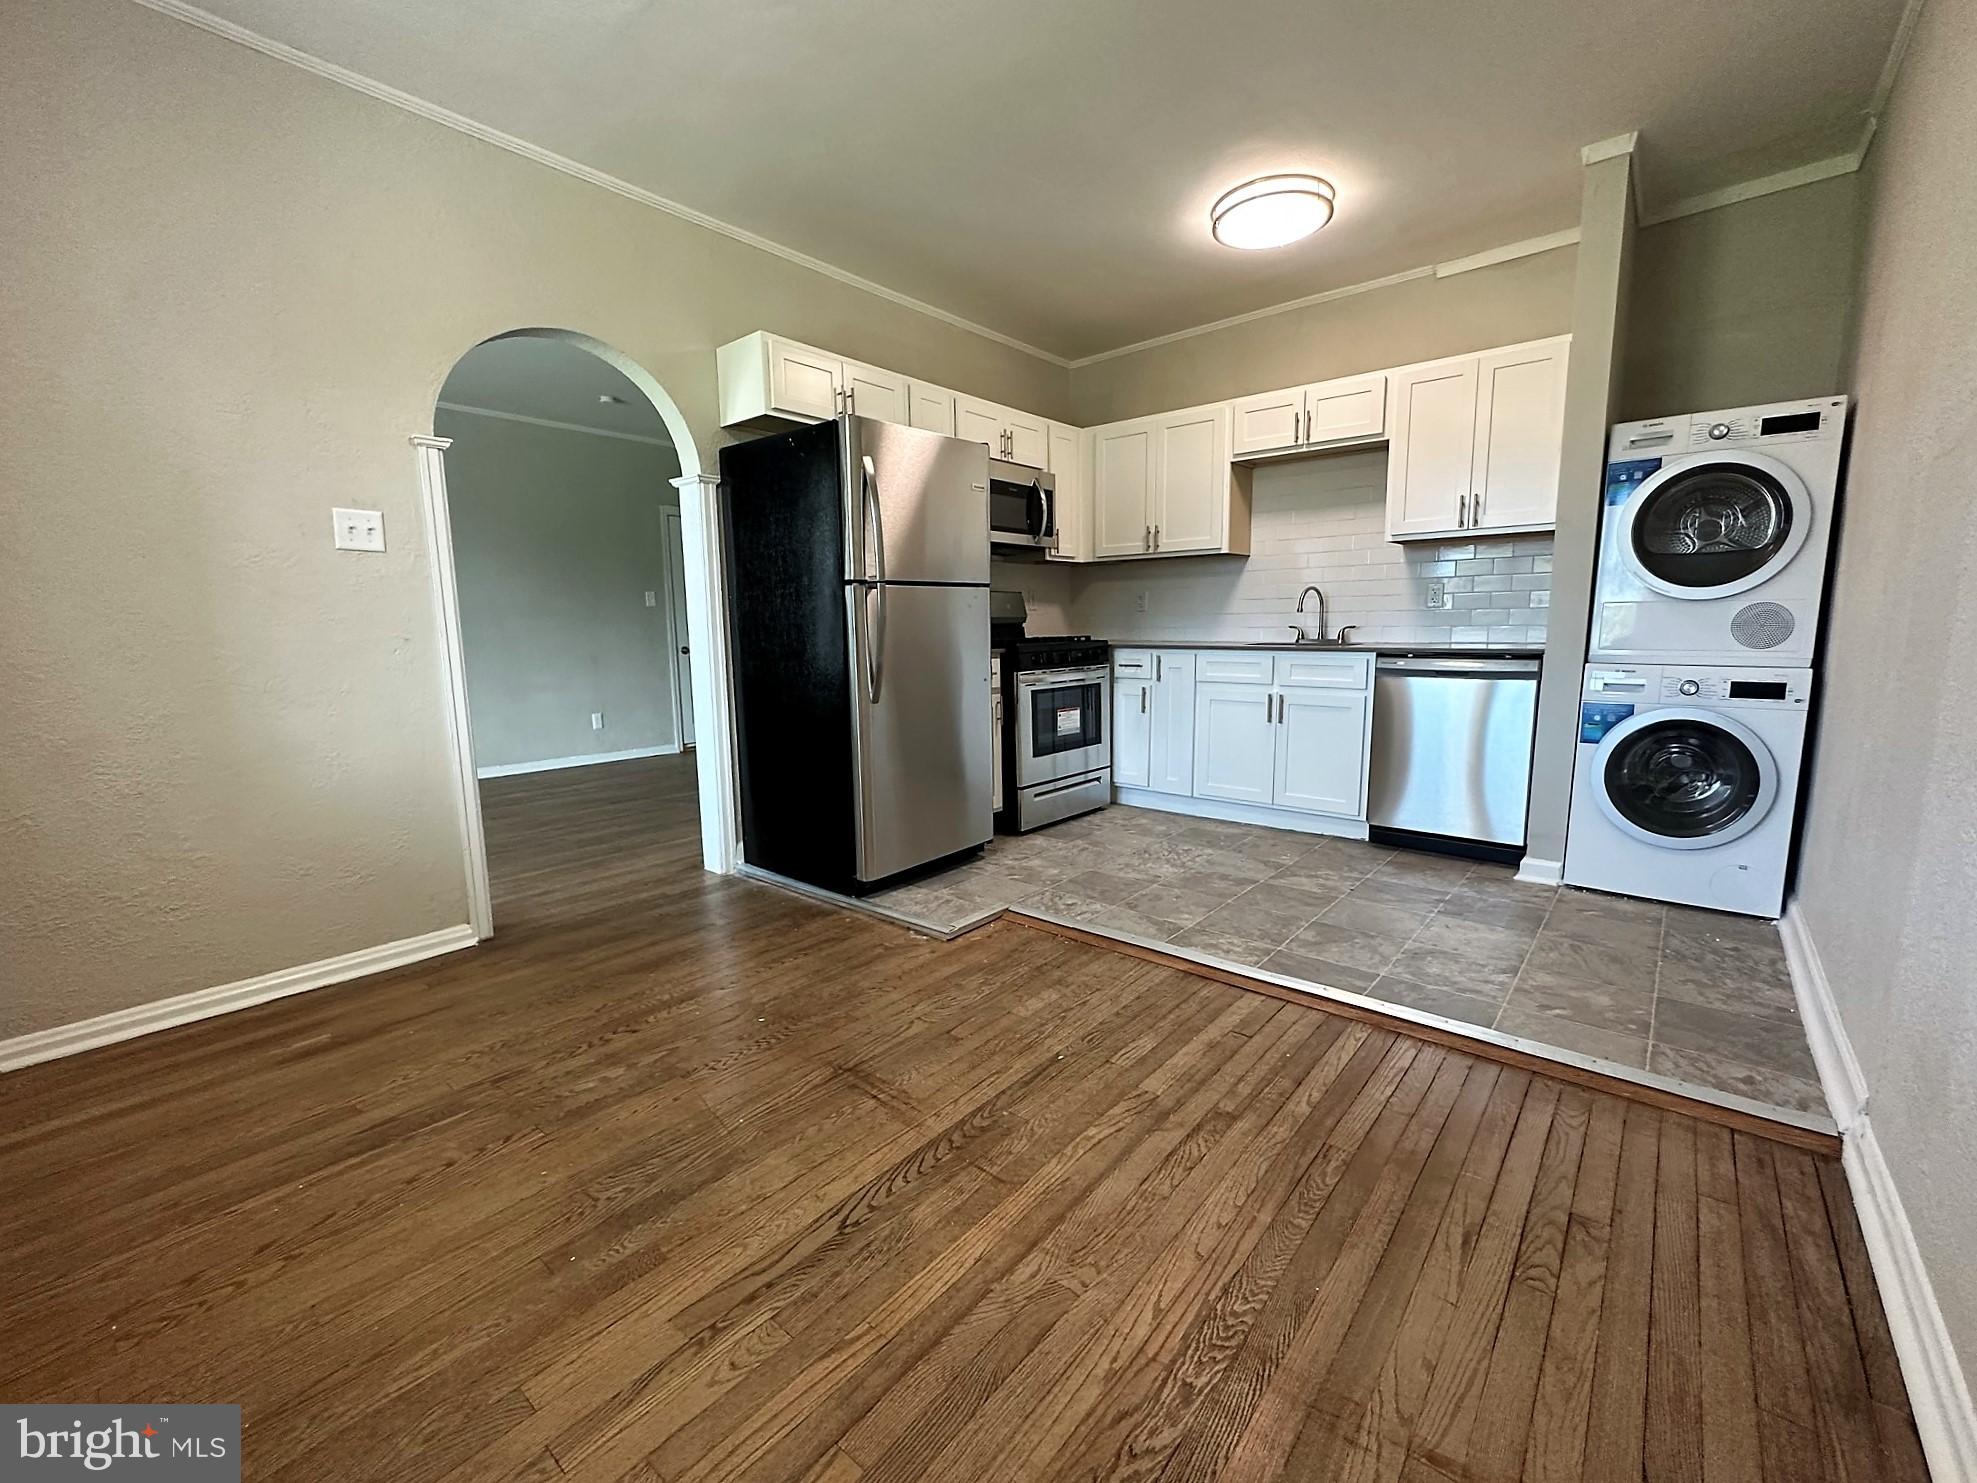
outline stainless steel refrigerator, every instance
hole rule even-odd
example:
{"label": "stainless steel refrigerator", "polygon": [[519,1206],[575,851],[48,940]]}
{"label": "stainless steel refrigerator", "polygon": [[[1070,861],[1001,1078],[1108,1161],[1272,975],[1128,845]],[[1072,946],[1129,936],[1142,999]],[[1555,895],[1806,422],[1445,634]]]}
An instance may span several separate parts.
{"label": "stainless steel refrigerator", "polygon": [[844,418],[723,448],[721,457],[731,676],[737,736],[744,859],[757,867],[834,890],[859,894],[980,848],[991,837],[992,747],[988,602],[987,449],[983,445],[858,416]]}

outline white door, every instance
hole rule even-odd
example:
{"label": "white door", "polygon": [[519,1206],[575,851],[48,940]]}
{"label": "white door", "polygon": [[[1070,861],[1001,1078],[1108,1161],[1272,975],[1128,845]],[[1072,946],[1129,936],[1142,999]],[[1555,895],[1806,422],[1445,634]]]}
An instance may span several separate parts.
{"label": "white door", "polygon": [[908,384],[905,378],[891,372],[848,361],[843,363],[843,383],[849,398],[848,409],[859,415],[891,423],[908,423]]}
{"label": "white door", "polygon": [[1185,651],[1155,651],[1155,676],[1151,696],[1151,736],[1148,787],[1159,792],[1187,796],[1193,793],[1196,702],[1195,655]]}
{"label": "white door", "polygon": [[1316,813],[1355,818],[1363,816],[1366,771],[1365,732],[1368,699],[1363,693],[1349,694],[1336,691],[1287,689],[1278,693],[1278,725],[1273,802],[1280,807]]}
{"label": "white door", "polygon": [[908,385],[908,422],[911,426],[949,436],[955,435],[955,394],[949,391],[926,383],[911,381]]}
{"label": "white door", "polygon": [[1089,525],[1090,507],[1086,460],[1081,455],[1084,445],[1079,429],[1051,422],[1049,426],[1049,459],[1047,467],[1053,476],[1057,540],[1046,553],[1048,560],[1085,561],[1086,533]]}
{"label": "white door", "polygon": [[954,436],[986,444],[992,457],[1006,457],[1004,438],[1004,412],[999,406],[963,396],[956,396],[954,406]]}
{"label": "white door", "polygon": [[1305,442],[1316,443],[1358,438],[1377,438],[1385,432],[1387,403],[1387,374],[1381,372],[1363,376],[1345,378],[1316,384],[1306,389],[1305,395],[1308,411]]}
{"label": "white door", "polygon": [[1141,555],[1150,549],[1155,438],[1153,424],[1142,421],[1100,429],[1094,434],[1093,488],[1092,499],[1094,522],[1092,555],[1096,559]]}
{"label": "white door", "polygon": [[1519,351],[1497,352],[1480,357],[1469,528],[1486,530],[1555,525],[1568,350],[1565,344],[1552,344]]}
{"label": "white door", "polygon": [[842,388],[842,361],[789,341],[770,339],[770,410],[780,413],[826,420],[838,414],[838,394]]}
{"label": "white door", "polygon": [[667,510],[663,517],[665,548],[668,566],[667,579],[673,651],[673,667],[678,733],[685,747],[696,745],[691,679],[691,662],[684,576],[684,562],[681,517],[677,511]]}
{"label": "white door", "polygon": [[991,812],[1002,811],[1004,794],[1003,787],[1004,754],[1003,739],[1003,699],[999,683],[999,676],[992,676],[993,683],[991,708],[992,730],[991,756],[992,760]]}
{"label": "white door", "polygon": [[1221,550],[1227,513],[1230,475],[1227,407],[1217,406],[1158,418],[1156,495],[1153,509],[1155,554]]}
{"label": "white door", "polygon": [[1392,379],[1393,417],[1388,463],[1387,532],[1391,538],[1460,531],[1468,501],[1475,440],[1478,361],[1469,358],[1424,369],[1395,373]]}
{"label": "white door", "polygon": [[1003,424],[1007,439],[1006,445],[1009,451],[1004,456],[1011,461],[1037,468],[1048,467],[1049,453],[1049,422],[1031,414],[1005,410]]}
{"label": "white door", "polygon": [[1232,423],[1230,453],[1235,458],[1292,447],[1303,442],[1303,425],[1306,403],[1303,387],[1242,397],[1231,404]]}
{"label": "white door", "polygon": [[1193,792],[1195,796],[1266,805],[1271,802],[1274,783],[1275,724],[1274,717],[1275,692],[1263,685],[1215,681],[1196,684]]}
{"label": "white door", "polygon": [[1112,765],[1114,785],[1121,787],[1146,787],[1149,779],[1149,747],[1151,732],[1151,683],[1144,680],[1115,680]]}

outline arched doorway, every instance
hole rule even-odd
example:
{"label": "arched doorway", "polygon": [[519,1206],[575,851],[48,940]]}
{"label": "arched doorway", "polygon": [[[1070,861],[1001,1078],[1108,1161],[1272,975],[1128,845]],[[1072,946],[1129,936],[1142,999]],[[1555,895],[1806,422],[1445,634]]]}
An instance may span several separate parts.
{"label": "arched doorway", "polygon": [[[692,657],[680,665],[690,698],[691,724],[681,728],[694,744],[703,865],[711,871],[731,871],[735,860],[731,746],[726,710],[717,698],[725,693],[725,655],[711,636],[721,632],[719,556],[713,502],[713,476],[706,472],[689,426],[672,398],[649,372],[614,347],[577,331],[532,326],[492,337],[464,350],[449,376],[476,353],[511,342],[547,342],[563,352],[575,351],[609,369],[604,382],[629,387],[620,399],[630,403],[635,395],[656,418],[678,467],[670,482],[678,494],[677,523],[680,545],[676,573],[683,581],[683,634],[676,635],[676,646]],[[491,935],[494,922],[462,622],[461,583],[445,457],[454,440],[440,434],[441,420],[449,416],[443,394],[436,398],[434,432],[412,437],[418,456],[444,658],[444,676],[471,922],[480,937]],[[560,419],[518,415],[517,421],[567,427]]]}

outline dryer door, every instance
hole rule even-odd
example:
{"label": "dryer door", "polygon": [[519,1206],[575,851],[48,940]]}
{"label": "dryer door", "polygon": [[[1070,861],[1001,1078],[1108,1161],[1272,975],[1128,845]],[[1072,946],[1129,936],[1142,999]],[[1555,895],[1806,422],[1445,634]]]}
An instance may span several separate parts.
{"label": "dryer door", "polygon": [[1632,838],[1661,847],[1686,850],[1715,848],[1742,837],[1764,821],[1779,792],[1779,766],[1759,735],[1730,715],[1701,709],[1675,707],[1640,712],[1608,731],[1594,754],[1598,802],[1609,821]]}
{"label": "dryer door", "polygon": [[1745,592],[1776,576],[1791,561],[1808,537],[1813,517],[1811,498],[1795,470],[1762,453],[1725,451],[1696,458],[1674,460],[1642,482],[1616,511],[1616,547],[1633,573],[1652,590],[1676,599],[1716,599]]}

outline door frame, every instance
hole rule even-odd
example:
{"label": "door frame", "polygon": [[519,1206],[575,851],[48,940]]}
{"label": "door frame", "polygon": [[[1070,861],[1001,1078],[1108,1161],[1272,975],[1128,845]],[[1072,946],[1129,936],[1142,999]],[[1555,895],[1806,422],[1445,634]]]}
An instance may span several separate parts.
{"label": "door frame", "polygon": [[680,633],[675,611],[685,612],[685,544],[683,519],[677,507],[662,510],[662,531],[667,607],[666,620],[670,643],[669,668],[679,751],[696,746],[696,740],[688,736],[689,727],[696,724],[690,686],[682,686],[680,678],[682,646],[687,649],[686,657],[689,674],[692,668],[691,633]]}
{"label": "door frame", "polygon": [[[679,492],[683,568],[692,677],[691,683],[703,867],[713,873],[731,874],[740,856],[734,767],[735,748],[724,645],[714,640],[726,631],[725,591],[718,502],[718,475],[705,472],[688,424],[671,397],[648,371],[606,343],[576,331],[541,327],[519,329],[487,338],[533,337],[562,340],[592,353],[624,374],[647,397],[668,429],[683,473],[671,482]],[[433,581],[452,778],[460,830],[470,924],[479,940],[492,936],[494,926],[484,827],[474,754],[460,623],[459,596],[444,461],[451,439],[424,432],[408,438],[416,454]]]}

